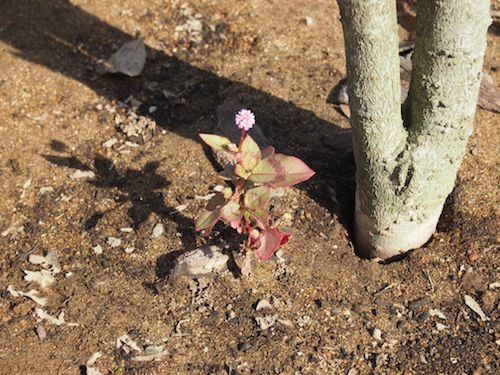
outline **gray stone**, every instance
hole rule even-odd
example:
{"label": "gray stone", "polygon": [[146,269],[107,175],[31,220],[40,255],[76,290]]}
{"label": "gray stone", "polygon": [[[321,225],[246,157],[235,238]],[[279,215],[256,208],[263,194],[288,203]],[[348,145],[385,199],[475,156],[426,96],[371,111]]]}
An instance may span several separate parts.
{"label": "gray stone", "polygon": [[229,257],[221,252],[220,248],[216,246],[206,246],[188,252],[177,258],[171,275],[175,277],[181,276],[185,276],[193,278],[208,276],[215,273],[219,273],[227,269],[227,264]]}

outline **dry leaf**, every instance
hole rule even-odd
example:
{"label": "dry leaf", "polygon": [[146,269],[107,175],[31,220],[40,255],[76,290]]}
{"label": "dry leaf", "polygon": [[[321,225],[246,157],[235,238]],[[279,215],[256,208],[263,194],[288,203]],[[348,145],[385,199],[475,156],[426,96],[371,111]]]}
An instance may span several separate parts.
{"label": "dry leaf", "polygon": [[480,317],[482,321],[488,321],[489,319],[485,314],[478,303],[470,296],[466,294],[464,297],[465,304]]}
{"label": "dry leaf", "polygon": [[351,115],[351,113],[349,105],[344,104],[340,104],[339,107],[341,112],[345,117],[349,119]]}
{"label": "dry leaf", "polygon": [[97,360],[102,356],[102,352],[96,352],[91,355],[86,364],[86,374],[89,375],[101,375],[102,373],[94,366]]}
{"label": "dry leaf", "polygon": [[35,271],[24,270],[25,275],[24,278],[25,281],[38,283],[42,288],[46,288],[52,285],[56,280],[51,271],[47,270]]}
{"label": "dry leaf", "polygon": [[50,323],[54,324],[58,326],[64,325],[73,326],[77,326],[80,324],[76,323],[67,323],[64,318],[65,312],[63,311],[60,312],[57,317],[55,317],[49,314],[42,309],[40,308],[35,308],[34,313],[35,317],[39,320],[46,320]]}
{"label": "dry leaf", "polygon": [[398,22],[402,27],[406,31],[407,35],[405,35],[407,40],[411,40],[415,39],[416,29],[416,7],[414,1],[410,0],[397,0],[397,14]]}
{"label": "dry leaf", "polygon": [[481,81],[479,98],[478,100],[478,104],[481,108],[498,113],[500,113],[500,92],[497,88],[492,77],[488,73],[483,71],[483,76]]}
{"label": "dry leaf", "polygon": [[7,290],[12,296],[17,297],[26,297],[31,299],[36,303],[44,307],[47,303],[47,299],[43,297],[41,297],[38,291],[34,289],[29,290],[28,292],[24,292],[15,290],[13,286],[11,285],[7,286]]}

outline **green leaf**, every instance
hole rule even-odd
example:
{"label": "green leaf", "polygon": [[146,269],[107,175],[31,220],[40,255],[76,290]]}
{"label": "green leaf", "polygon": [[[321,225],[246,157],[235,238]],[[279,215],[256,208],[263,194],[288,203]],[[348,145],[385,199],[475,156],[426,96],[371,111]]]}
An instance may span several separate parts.
{"label": "green leaf", "polygon": [[254,222],[258,225],[257,226],[264,229],[268,227],[270,222],[269,215],[267,210],[258,209],[254,210],[251,210],[247,208],[244,212],[245,220]]}
{"label": "green leaf", "polygon": [[237,202],[233,201],[230,201],[223,206],[221,210],[221,214],[222,218],[230,222],[232,221],[239,220],[242,216],[242,214],[240,210],[240,206]]}
{"label": "green leaf", "polygon": [[247,134],[244,139],[241,145],[241,161],[243,166],[247,171],[251,171],[257,164],[261,159],[261,152],[259,147],[255,141]]}
{"label": "green leaf", "polygon": [[206,234],[208,234],[213,226],[216,224],[220,217],[220,211],[218,208],[217,210],[211,211],[206,210],[202,212],[200,216],[196,219],[195,224],[195,230],[198,231],[204,230],[208,230]]}
{"label": "green leaf", "polygon": [[316,173],[311,169],[301,160],[295,157],[282,154],[274,154],[274,155],[260,161],[254,169],[248,179],[253,182],[266,185],[272,187],[287,187],[292,186],[301,182],[307,180]]}
{"label": "green leaf", "polygon": [[228,138],[221,136],[213,134],[200,133],[199,135],[202,140],[208,145],[212,148],[216,150],[221,150],[228,151],[228,150],[227,146],[232,143],[231,142]]}
{"label": "green leaf", "polygon": [[229,187],[227,187],[222,190],[222,193],[225,199],[229,199],[233,194],[233,190]]}
{"label": "green leaf", "polygon": [[250,175],[250,171],[249,173],[241,164],[237,164],[235,167],[234,172],[236,175],[246,180]]}
{"label": "green leaf", "polygon": [[249,189],[244,196],[244,202],[245,206],[251,209],[256,209],[260,208],[263,209],[267,208],[267,205],[270,199],[271,189],[267,186],[260,186]]}

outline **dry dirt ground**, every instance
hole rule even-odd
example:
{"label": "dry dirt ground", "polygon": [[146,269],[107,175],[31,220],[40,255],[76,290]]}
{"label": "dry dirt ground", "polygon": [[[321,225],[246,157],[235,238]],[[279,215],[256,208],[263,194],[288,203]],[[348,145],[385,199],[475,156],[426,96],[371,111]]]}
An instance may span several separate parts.
{"label": "dry dirt ground", "polygon": [[[325,0],[235,0],[229,1],[105,0],[3,0],[0,4],[0,374],[84,374],[86,362],[94,352],[103,353],[94,366],[103,374],[489,374],[499,372],[499,235],[498,114],[478,109],[474,133],[454,191],[446,207],[437,233],[428,244],[400,261],[383,265],[356,257],[350,239],[354,164],[349,150],[326,148],[323,138],[349,126],[348,122],[326,98],[345,73],[342,35],[336,2]],[[255,111],[258,123],[278,150],[302,157],[317,173],[313,179],[274,202],[273,214],[296,233],[284,250],[284,258],[256,264],[252,278],[241,278],[233,264],[232,271],[206,280],[169,280],[168,274],[173,258],[206,242],[193,232],[193,219],[206,202],[195,197],[207,194],[219,182],[209,155],[196,136],[199,131],[212,131],[217,106],[229,99],[236,99]],[[147,65],[139,77],[100,75],[98,64],[125,43],[140,35],[147,46]],[[40,269],[27,261],[29,255],[50,252],[56,253],[62,269],[50,289],[23,281],[24,271]],[[79,326],[51,324],[34,318],[35,301],[8,293],[8,285],[25,292],[34,287],[49,301],[44,311],[56,317],[63,310],[66,320]],[[152,343],[165,346],[161,360],[150,363],[131,360],[139,353],[116,348],[116,340],[126,333],[141,349]],[[152,139],[139,145],[129,142],[118,128],[120,122],[156,125]],[[499,83],[498,28],[489,34],[485,70]],[[235,251],[233,234],[220,225],[210,243],[231,245],[227,252]],[[468,294],[483,310],[489,320],[483,320],[463,302]],[[267,316],[276,323],[262,331],[255,319]],[[70,178],[77,170],[94,171],[95,178]],[[152,239],[153,227],[162,222],[166,233]],[[256,311],[256,304],[265,298],[273,309]],[[121,245],[113,247],[109,237],[120,238]],[[102,144],[114,137],[118,142],[111,147]]]}

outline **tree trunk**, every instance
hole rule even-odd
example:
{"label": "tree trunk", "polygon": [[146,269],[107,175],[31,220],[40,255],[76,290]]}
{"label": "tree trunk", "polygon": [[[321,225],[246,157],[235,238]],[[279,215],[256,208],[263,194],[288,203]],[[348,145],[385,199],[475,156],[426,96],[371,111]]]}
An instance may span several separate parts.
{"label": "tree trunk", "polygon": [[387,259],[423,245],[434,232],[446,198],[452,190],[458,168],[464,156],[467,141],[471,133],[479,88],[487,31],[490,21],[490,0],[419,0],[417,12],[417,39],[413,59],[413,70],[409,95],[404,106],[404,120],[401,111],[396,0],[339,0],[346,47],[349,99],[356,171],[355,243],[359,253],[364,256]]}

